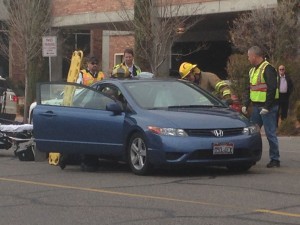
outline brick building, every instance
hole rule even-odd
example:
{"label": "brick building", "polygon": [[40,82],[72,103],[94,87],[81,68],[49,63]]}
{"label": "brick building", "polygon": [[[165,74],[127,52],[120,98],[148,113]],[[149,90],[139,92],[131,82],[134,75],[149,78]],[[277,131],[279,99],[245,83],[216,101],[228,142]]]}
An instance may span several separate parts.
{"label": "brick building", "polygon": [[[117,31],[113,28],[116,24],[120,25],[125,21],[120,16],[124,7],[128,10],[133,12],[133,4],[134,0],[129,0],[123,1],[125,5],[121,7],[119,0],[52,0],[53,4],[53,32],[56,29],[72,31],[71,50],[84,49],[85,54],[93,54],[100,58],[102,71],[109,73],[114,64],[118,62],[122,59],[122,53],[125,47],[133,47],[134,41],[134,35],[128,31]],[[184,61],[190,61],[197,64],[204,70],[208,70],[216,73],[222,77],[226,76],[225,68],[228,56],[232,53],[231,47],[228,38],[228,22],[232,21],[241,12],[252,10],[261,7],[275,7],[277,4],[277,0],[254,0],[250,1],[246,0],[173,0],[173,4],[181,4],[191,9],[198,6],[200,2],[202,10],[198,13],[203,15],[203,19],[192,29],[186,32],[173,46],[172,51],[179,51],[183,48],[189,47],[192,48],[196,43],[203,42],[209,43],[208,48],[190,55],[180,57],[172,52],[166,64],[171,73],[178,70],[179,64]],[[52,57],[52,80],[61,80],[65,78],[68,70],[69,62],[62,51],[63,48],[61,40],[65,37],[58,36],[58,53],[57,57]],[[187,9],[183,14],[189,12]]]}

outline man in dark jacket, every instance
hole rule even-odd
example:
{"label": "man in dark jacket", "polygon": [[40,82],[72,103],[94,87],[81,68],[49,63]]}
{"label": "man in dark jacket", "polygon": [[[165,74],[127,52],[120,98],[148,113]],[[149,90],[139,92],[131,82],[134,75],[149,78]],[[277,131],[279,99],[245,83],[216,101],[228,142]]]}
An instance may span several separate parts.
{"label": "man in dark jacket", "polygon": [[285,67],[284,65],[280,65],[278,68],[279,84],[279,103],[278,116],[278,120],[280,117],[281,121],[287,118],[288,111],[289,107],[289,98],[293,90],[293,84],[291,79],[289,75],[286,74]]}

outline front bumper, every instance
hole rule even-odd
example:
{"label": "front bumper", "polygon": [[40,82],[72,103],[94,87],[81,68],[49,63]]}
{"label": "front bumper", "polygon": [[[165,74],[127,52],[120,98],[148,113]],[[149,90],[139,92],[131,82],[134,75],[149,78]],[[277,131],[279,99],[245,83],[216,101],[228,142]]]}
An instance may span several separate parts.
{"label": "front bumper", "polygon": [[[154,165],[171,164],[182,164],[205,165],[216,165],[225,166],[232,163],[252,163],[254,164],[261,159],[262,151],[262,142],[260,134],[256,134],[254,135],[242,135],[231,137],[222,138],[184,137],[173,137],[163,136],[150,139],[150,140],[155,141],[154,143],[150,141],[148,151],[150,163]],[[233,154],[223,154],[213,155],[213,143],[233,143],[234,147]]]}

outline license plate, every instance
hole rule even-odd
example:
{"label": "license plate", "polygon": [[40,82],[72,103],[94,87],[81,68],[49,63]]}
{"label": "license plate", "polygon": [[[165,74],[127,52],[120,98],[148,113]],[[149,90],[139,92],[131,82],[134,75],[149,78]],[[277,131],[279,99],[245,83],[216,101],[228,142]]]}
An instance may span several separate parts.
{"label": "license plate", "polygon": [[234,144],[232,143],[214,143],[213,146],[213,155],[220,155],[229,154],[233,154],[234,150]]}

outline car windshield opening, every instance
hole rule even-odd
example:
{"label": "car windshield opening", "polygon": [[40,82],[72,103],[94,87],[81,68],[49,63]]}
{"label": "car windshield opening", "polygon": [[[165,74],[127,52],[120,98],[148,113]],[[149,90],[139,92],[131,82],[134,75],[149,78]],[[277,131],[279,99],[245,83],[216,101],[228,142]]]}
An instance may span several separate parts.
{"label": "car windshield opening", "polygon": [[145,109],[157,109],[173,107],[211,107],[216,106],[220,107],[224,106],[220,101],[200,89],[196,88],[195,87],[184,82],[179,82],[175,80],[173,81],[149,81],[126,83],[125,87],[128,91],[137,104],[141,107]]}

